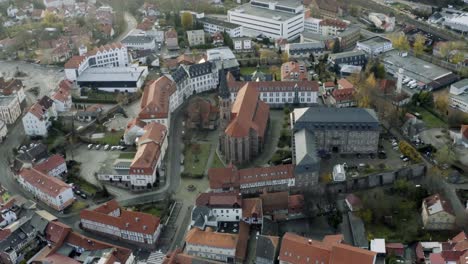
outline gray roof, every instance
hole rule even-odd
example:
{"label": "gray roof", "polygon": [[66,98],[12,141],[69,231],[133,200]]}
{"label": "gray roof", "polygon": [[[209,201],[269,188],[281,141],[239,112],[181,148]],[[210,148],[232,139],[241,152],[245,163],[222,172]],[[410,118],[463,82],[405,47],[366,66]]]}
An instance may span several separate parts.
{"label": "gray roof", "polygon": [[256,253],[256,257],[259,258],[265,259],[271,261],[271,263],[274,263],[276,258],[277,252],[277,246],[279,245],[275,245],[270,237],[262,235],[258,235],[257,238]]}
{"label": "gray roof", "polygon": [[317,151],[315,143],[315,138],[313,134],[306,129],[302,129],[294,133],[295,146],[294,151],[295,160],[296,166],[313,165],[318,164],[320,161],[317,155]]}
{"label": "gray roof", "polygon": [[78,82],[96,82],[117,81],[135,81],[135,82],[139,80],[143,74],[145,68],[135,67],[115,67],[113,68],[89,68],[84,71],[77,79]]}
{"label": "gray roof", "polygon": [[45,232],[45,230],[49,222],[48,220],[40,216],[39,214],[35,213],[34,214],[31,219],[30,224],[33,227],[39,232],[37,233],[44,234]]}
{"label": "gray roof", "polygon": [[262,235],[277,236],[279,233],[279,228],[278,223],[266,217],[263,217],[261,229],[261,233]]}
{"label": "gray roof", "polygon": [[348,216],[351,229],[352,239],[352,245],[356,247],[363,248],[368,248],[369,245],[365,231],[365,227],[363,222],[362,219],[356,216],[351,212],[348,212]]}
{"label": "gray roof", "polygon": [[468,78],[464,79],[463,79],[457,82],[452,84],[453,87],[460,89],[466,87],[464,88],[468,88]]}
{"label": "gray roof", "polygon": [[174,81],[174,82],[179,83],[184,80],[188,77],[188,75],[184,67],[183,66],[179,66],[171,75],[171,76]]}
{"label": "gray roof", "polygon": [[[267,8],[262,8],[254,6],[249,3],[245,3],[247,4],[242,5],[228,11],[232,12],[232,11],[240,13],[247,15],[249,15],[266,18],[269,19],[273,19],[273,17],[278,17],[283,21],[287,20],[296,16],[300,15],[302,13],[295,13],[297,14],[292,13],[284,12],[273,10],[271,10]],[[284,5],[283,1],[280,3]]]}
{"label": "gray roof", "polygon": [[340,123],[345,124],[362,123],[378,125],[379,121],[374,110],[365,108],[341,108],[319,107],[311,107],[307,108],[299,108],[294,110],[295,128],[300,123],[307,123],[322,124],[333,123],[331,124]]}
{"label": "gray roof", "polygon": [[0,96],[0,106],[8,106],[13,100],[17,100],[16,97],[17,96]]}
{"label": "gray roof", "polygon": [[213,73],[213,67],[214,65],[210,62],[209,61],[202,63],[198,64],[190,65],[188,69],[189,74],[191,78]]}
{"label": "gray roof", "polygon": [[388,39],[380,36],[375,36],[368,39],[361,41],[359,41],[360,44],[364,44],[364,45],[368,46],[373,49],[376,48],[380,47],[382,44],[392,42]]}
{"label": "gray roof", "polygon": [[239,27],[241,26],[230,22],[225,21],[214,18],[209,17],[199,18],[199,22],[204,23],[213,24],[222,27],[230,29],[233,29]]}
{"label": "gray roof", "polygon": [[329,58],[332,59],[339,59],[354,56],[364,56],[367,54],[364,51],[360,50],[353,50],[355,51],[340,52],[342,53],[329,54]]}
{"label": "gray roof", "polygon": [[47,157],[48,155],[48,150],[47,146],[41,143],[38,143],[17,156],[17,159],[27,162],[35,161],[36,162]]}
{"label": "gray roof", "polygon": [[320,41],[316,41],[318,42],[297,43],[292,43],[287,45],[289,45],[289,50],[297,51],[315,49],[324,49],[325,47],[324,43]]}
{"label": "gray roof", "polygon": [[210,213],[211,209],[205,206],[197,206],[193,209],[192,214],[192,220],[194,223],[194,227],[197,227],[203,229],[205,226],[205,216],[208,217]]}
{"label": "gray roof", "polygon": [[336,38],[334,37],[336,36],[325,36],[321,34],[311,32],[307,31],[305,31],[301,33],[301,34],[304,40],[304,42],[317,41],[325,41]]}
{"label": "gray roof", "polygon": [[121,41],[124,44],[134,44],[136,43],[141,44],[150,43],[154,41],[154,38],[147,36],[140,36],[130,35],[126,37]]}

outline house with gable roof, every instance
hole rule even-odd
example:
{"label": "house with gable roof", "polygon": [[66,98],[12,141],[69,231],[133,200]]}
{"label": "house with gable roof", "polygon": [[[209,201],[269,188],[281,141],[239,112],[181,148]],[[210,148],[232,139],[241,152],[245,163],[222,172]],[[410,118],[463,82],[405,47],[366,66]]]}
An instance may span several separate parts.
{"label": "house with gable roof", "polygon": [[57,113],[54,101],[50,98],[48,96],[44,96],[37,102],[30,107],[27,113],[23,116],[22,120],[24,129],[26,135],[31,136],[40,136],[45,137],[47,136],[49,127],[52,125],[52,121],[57,117]]}
{"label": "house with gable roof", "polygon": [[451,230],[455,228],[456,218],[454,211],[451,204],[449,200],[448,200],[440,194],[434,194],[424,199],[422,205],[422,210],[421,214],[423,225],[426,230]]}

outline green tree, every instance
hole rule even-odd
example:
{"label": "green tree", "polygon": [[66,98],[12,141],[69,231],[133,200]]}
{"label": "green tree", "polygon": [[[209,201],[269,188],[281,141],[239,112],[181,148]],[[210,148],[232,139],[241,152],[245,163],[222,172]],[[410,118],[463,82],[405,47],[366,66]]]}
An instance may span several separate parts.
{"label": "green tree", "polygon": [[186,30],[188,30],[192,28],[193,26],[193,18],[192,14],[188,12],[183,12],[181,16],[181,21],[182,27]]}
{"label": "green tree", "polygon": [[340,41],[337,37],[334,42],[333,47],[332,53],[338,53],[341,51],[340,42]]}
{"label": "green tree", "polygon": [[415,40],[413,46],[413,51],[416,56],[421,55],[424,51],[426,38],[421,34],[417,34],[415,38]]}
{"label": "green tree", "polygon": [[463,52],[458,51],[452,56],[451,61],[452,63],[457,64],[464,61],[465,60],[465,56]]}

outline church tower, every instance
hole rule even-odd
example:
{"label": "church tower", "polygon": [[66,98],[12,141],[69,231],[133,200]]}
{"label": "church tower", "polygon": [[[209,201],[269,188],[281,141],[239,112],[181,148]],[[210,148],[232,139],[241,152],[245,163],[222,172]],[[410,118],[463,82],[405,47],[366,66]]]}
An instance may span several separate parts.
{"label": "church tower", "polygon": [[227,84],[226,75],[223,67],[219,72],[219,80],[220,78],[219,85],[218,95],[219,103],[220,122],[219,124],[221,133],[224,134],[224,131],[229,124],[230,123],[231,115],[231,101],[230,97],[231,97],[229,89]]}

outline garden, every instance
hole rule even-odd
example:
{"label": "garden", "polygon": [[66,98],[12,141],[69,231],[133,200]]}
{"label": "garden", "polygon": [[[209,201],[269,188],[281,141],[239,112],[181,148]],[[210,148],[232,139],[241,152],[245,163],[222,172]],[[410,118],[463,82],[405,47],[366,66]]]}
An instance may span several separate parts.
{"label": "garden", "polygon": [[208,160],[210,154],[211,144],[207,143],[191,143],[185,147],[184,152],[184,171],[182,174],[183,177],[202,178],[204,174]]}

